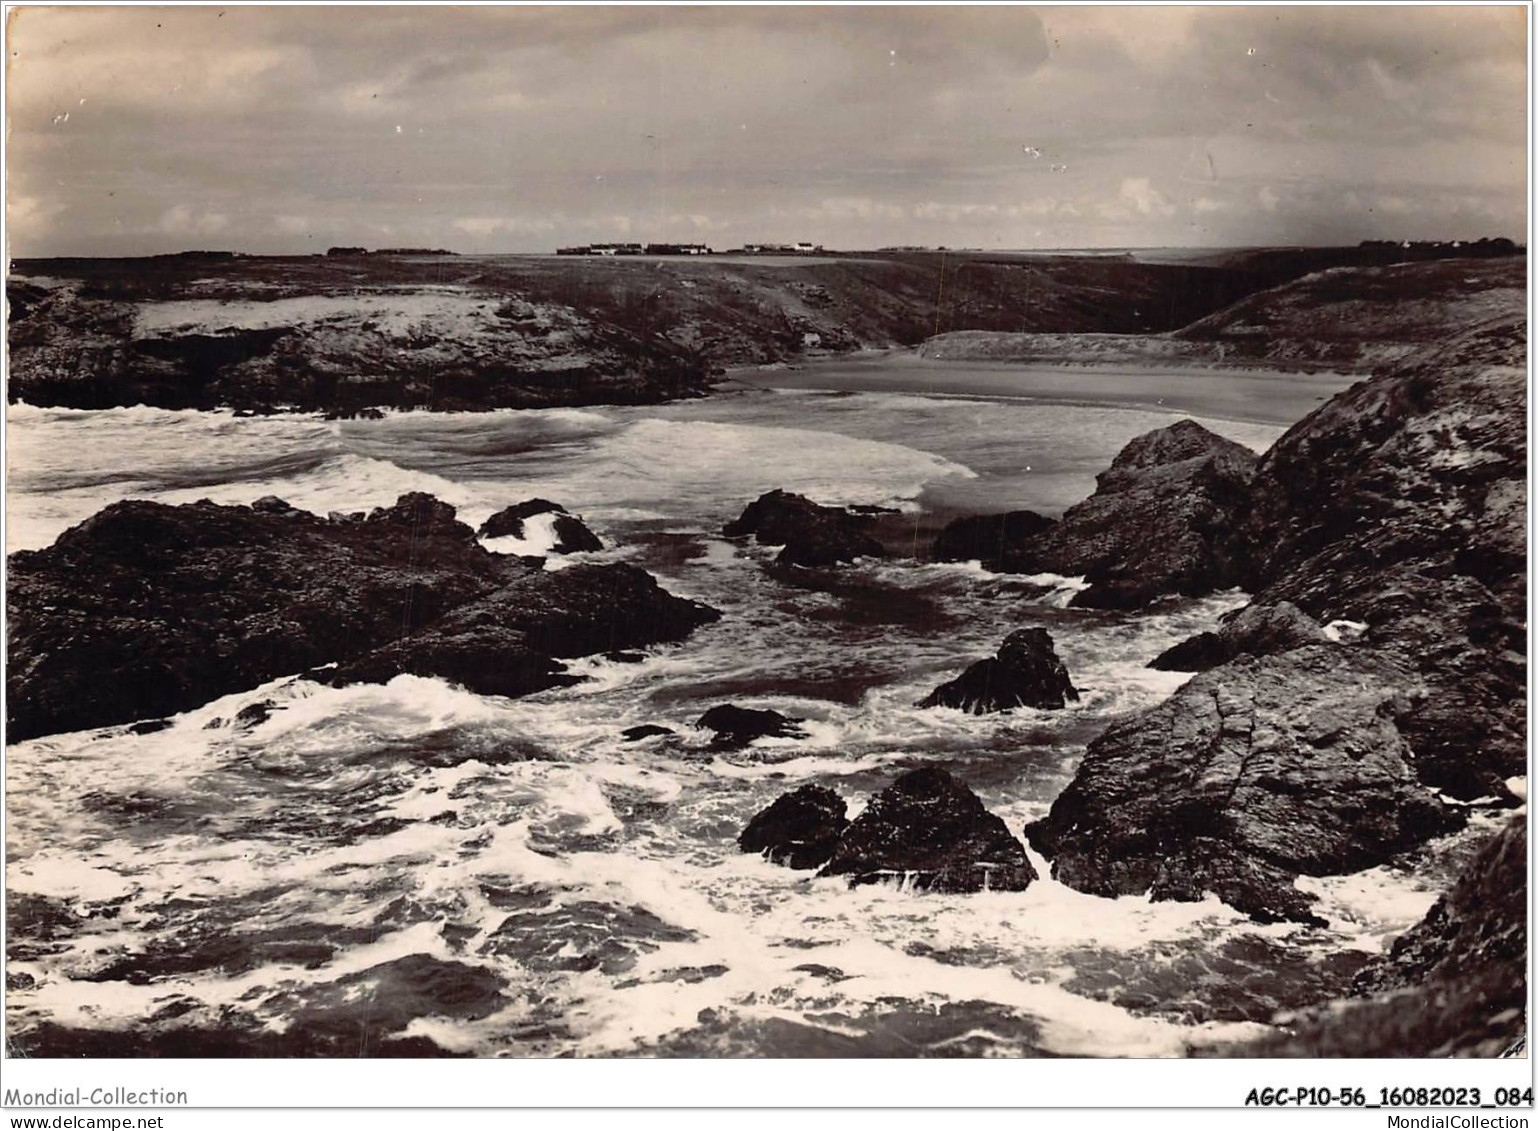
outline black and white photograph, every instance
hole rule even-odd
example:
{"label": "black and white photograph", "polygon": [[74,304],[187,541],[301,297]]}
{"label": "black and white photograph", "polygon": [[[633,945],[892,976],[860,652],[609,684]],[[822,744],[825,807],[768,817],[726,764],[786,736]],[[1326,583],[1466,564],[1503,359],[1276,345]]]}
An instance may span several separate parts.
{"label": "black and white photograph", "polygon": [[10,6],[6,26],[4,1049],[13,1085],[42,1061],[207,1059],[1509,1059],[1513,1087],[1432,1097],[1416,1064],[1334,1105],[1528,1108],[1528,7],[1524,5],[297,6]]}

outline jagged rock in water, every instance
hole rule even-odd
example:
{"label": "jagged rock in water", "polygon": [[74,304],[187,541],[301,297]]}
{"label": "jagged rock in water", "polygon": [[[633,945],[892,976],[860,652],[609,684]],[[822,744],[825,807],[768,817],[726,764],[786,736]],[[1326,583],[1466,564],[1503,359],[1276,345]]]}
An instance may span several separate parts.
{"label": "jagged rock in water", "polygon": [[738,838],[741,851],[766,854],[770,861],[798,869],[817,868],[829,860],[840,837],[848,826],[846,802],[835,792],[825,787],[809,784],[783,795],[753,817]]}
{"label": "jagged rock in water", "polygon": [[1024,890],[1037,876],[1023,849],[1001,819],[987,811],[974,792],[939,766],[906,772],[874,797],[844,833],[822,874],[848,876],[851,884],[893,881],[921,890],[955,893]]}
{"label": "jagged rock in water", "polygon": [[1417,779],[1408,743],[1393,722],[1394,706],[1418,689],[1414,674],[1328,646],[1310,646],[1273,657],[1243,657],[1193,678],[1167,701],[1113,725],[1090,744],[1076,776],[1045,817],[1025,830],[1033,845],[1052,861],[1052,875],[1069,886],[1098,895],[1151,894],[1154,899],[1197,900],[1208,892],[1263,921],[1316,921],[1310,897],[1293,887],[1295,877],[1361,871],[1462,823],[1462,813],[1445,805]]}
{"label": "jagged rock in water", "polygon": [[1188,419],[1130,440],[1108,470],[1098,475],[1096,494],[1066,511],[1059,522],[1004,548],[998,565],[1009,572],[1083,575],[1091,584],[1073,599],[1076,606],[1104,608],[1137,608],[1164,594],[1201,595],[1236,584],[1244,562],[1232,539],[1244,512],[1257,458],[1251,450],[1217,435]]}
{"label": "jagged rock in water", "polygon": [[1241,654],[1262,655],[1277,654],[1312,644],[1330,643],[1330,639],[1318,623],[1290,602],[1283,601],[1273,605],[1250,604],[1225,618],[1218,632],[1200,633],[1168,649],[1147,665],[1158,670],[1195,672],[1209,670]]}
{"label": "jagged rock in water", "polygon": [[921,708],[950,707],[976,714],[1004,711],[1023,706],[1039,709],[1060,709],[1069,701],[1077,701],[1079,696],[1062,661],[1056,654],[1051,636],[1041,627],[1014,631],[1005,639],[996,656],[973,663],[957,678],[939,686],[917,705]]}
{"label": "jagged rock in water", "polygon": [[[554,658],[676,638],[719,614],[664,593],[647,574],[629,567],[588,567],[548,574],[481,548],[450,506],[428,495],[410,494],[360,517],[324,519],[268,497],[257,507],[115,503],[65,533],[47,550],[17,552],[9,558],[8,732],[11,739],[167,716],[287,674],[341,664],[322,678],[385,678],[404,671],[441,676],[510,695],[563,680]],[[483,599],[479,611],[445,621],[446,615]]]}
{"label": "jagged rock in water", "polygon": [[1292,1020],[1284,1031],[1252,1042],[1218,1050],[1218,1055],[1254,1057],[1496,1057],[1510,1054],[1526,1036],[1527,914],[1527,843],[1525,814],[1518,814],[1492,835],[1423,919],[1394,942],[1389,953],[1373,961],[1358,974],[1353,990],[1358,997],[1341,1000]]}
{"label": "jagged rock in water", "polygon": [[761,737],[805,738],[807,733],[798,726],[802,719],[789,717],[772,710],[743,708],[730,704],[711,707],[693,724],[698,728],[716,732],[711,745],[720,749],[734,749],[742,747]]}
{"label": "jagged rock in water", "polygon": [[403,495],[394,507],[378,509],[362,521],[330,521],[267,499],[259,509],[202,502],[180,506],[134,501],[113,504],[64,533],[47,549],[14,553],[9,560],[9,736],[13,739],[173,714],[286,674],[361,654],[508,582],[527,569],[476,547],[473,530],[454,520],[453,509],[425,495]]}
{"label": "jagged rock in water", "polygon": [[819,505],[801,496],[777,489],[761,496],[747,507],[738,519],[723,528],[726,537],[755,536],[760,544],[785,547],[775,560],[781,564],[820,567],[850,562],[862,557],[885,557],[885,549],[864,531],[868,518],[851,514],[846,509]]}
{"label": "jagged rock in water", "polygon": [[653,737],[660,737],[672,735],[675,733],[671,728],[655,724],[644,724],[624,729],[621,733],[622,738],[627,742],[637,742]]}
{"label": "jagged rock in water", "polygon": [[999,514],[981,515],[958,518],[947,524],[932,544],[930,556],[933,561],[948,562],[977,560],[988,569],[998,569],[1022,543],[1054,525],[1056,521],[1026,509]]}
{"label": "jagged rock in water", "polygon": [[532,570],[487,595],[463,605],[429,625],[318,677],[335,683],[384,681],[403,673],[445,678],[478,693],[514,696],[577,682],[554,657],[579,657],[618,648],[681,640],[696,628],[720,617],[713,608],[668,594],[648,573],[628,564],[580,565],[554,572]]}
{"label": "jagged rock in water", "polygon": [[603,543],[577,518],[560,505],[538,497],[503,509],[489,517],[481,526],[478,534],[484,538],[504,537],[525,538],[526,527],[525,520],[544,514],[554,515],[551,528],[556,541],[549,548],[548,553],[565,554],[581,552],[595,552],[603,549]]}
{"label": "jagged rock in water", "polygon": [[1525,313],[1513,299],[1512,309],[1339,394],[1287,432],[1262,459],[1250,485],[1252,505],[1230,543],[1256,607],[1291,603],[1316,622],[1353,621],[1368,627],[1348,648],[1316,643],[1267,656],[1240,655],[1197,676],[1166,702],[1115,724],[1091,744],[1074,780],[1028,834],[1068,885],[1103,894],[1150,892],[1157,898],[1194,898],[1207,891],[1260,918],[1308,920],[1313,914],[1294,877],[1358,872],[1458,825],[1463,815],[1439,797],[1511,799],[1504,782],[1525,769],[1526,463]]}

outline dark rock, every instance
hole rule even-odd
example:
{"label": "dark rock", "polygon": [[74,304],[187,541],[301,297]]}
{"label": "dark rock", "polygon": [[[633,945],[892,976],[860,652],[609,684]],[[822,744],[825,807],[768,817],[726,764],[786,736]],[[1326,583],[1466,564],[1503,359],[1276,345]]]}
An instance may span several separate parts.
{"label": "dark rock", "polygon": [[473,532],[418,496],[403,496],[395,508],[380,509],[365,523],[333,523],[312,515],[201,503],[175,507],[145,502],[116,503],[62,534],[52,547],[10,556],[9,732],[12,739],[178,713],[217,697],[376,646],[502,584],[511,576],[506,565],[473,544]]}
{"label": "dark rock", "polygon": [[569,675],[565,665],[531,645],[526,634],[493,626],[436,625],[331,668],[311,671],[310,678],[338,687],[358,683],[386,683],[402,674],[442,679],[479,694],[512,698],[582,682],[581,677]]}
{"label": "dark rock", "polygon": [[928,767],[907,772],[875,796],[845,831],[822,874],[849,876],[851,885],[894,880],[921,890],[955,893],[1023,890],[1038,877],[1019,842],[1010,834],[1003,821],[987,811],[973,792],[944,769]]}
{"label": "dark rock", "polygon": [[635,742],[654,737],[673,735],[675,732],[669,727],[653,724],[647,724],[627,728],[621,732],[622,738],[627,742]]}
{"label": "dark rock", "polygon": [[[1227,542],[1255,605],[1249,631],[1238,621],[1191,647],[1184,662],[1225,661],[1191,680],[1167,702],[1113,726],[1091,745],[1073,781],[1030,835],[1063,883],[1098,894],[1149,892],[1156,898],[1191,898],[1208,891],[1261,918],[1309,919],[1313,916],[1292,878],[1363,870],[1454,827],[1463,819],[1434,790],[1462,799],[1511,799],[1503,780],[1525,771],[1526,587],[1525,319],[1516,296],[1510,309],[1341,393],[1291,429],[1262,459],[1250,485],[1251,506]],[[1348,647],[1305,643],[1313,628],[1304,618],[1365,622],[1367,631]],[[1274,651],[1264,656],[1229,655],[1235,647]],[[1260,611],[1294,604],[1302,617]]]}
{"label": "dark rock", "polygon": [[279,513],[294,512],[298,510],[279,497],[269,495],[257,499],[250,504],[252,510],[262,513]]}
{"label": "dark rock", "polygon": [[998,569],[1004,561],[1014,555],[1025,541],[1054,525],[1055,520],[1026,510],[959,518],[949,523],[936,538],[931,549],[931,560],[942,562],[977,560],[988,569]]}
{"label": "dark rock", "polygon": [[1201,633],[1168,649],[1147,665],[1157,670],[1202,672],[1243,654],[1274,655],[1312,644],[1326,644],[1331,642],[1318,623],[1290,602],[1283,601],[1273,605],[1247,605],[1226,617],[1218,633]]}
{"label": "dark rock", "polygon": [[1209,892],[1262,920],[1315,921],[1309,897],[1292,886],[1296,876],[1357,872],[1461,824],[1462,818],[1417,781],[1409,745],[1392,720],[1396,701],[1415,690],[1414,674],[1328,646],[1311,646],[1273,657],[1242,657],[1192,679],[1164,703],[1112,726],[1091,743],[1073,781],[1055,801],[1048,816],[1025,830],[1033,845],[1051,860],[1053,877],[1076,889],[1102,895],[1151,893],[1154,899],[1196,900]]}
{"label": "dark rock", "polygon": [[444,538],[465,543],[474,542],[475,535],[470,527],[458,521],[455,508],[431,495],[419,492],[400,495],[395,504],[388,507],[376,507],[362,521],[368,526],[376,529],[387,528],[390,536],[408,532],[411,539]]}
{"label": "dark rock", "polygon": [[514,696],[577,682],[554,657],[585,656],[624,646],[638,646],[680,640],[701,625],[718,619],[719,613],[707,606],[670,595],[649,574],[631,565],[579,565],[555,572],[529,571],[481,598],[466,603],[422,629],[316,677],[335,683],[384,681],[404,673],[448,679],[478,693]]}
{"label": "dark rock", "polygon": [[265,699],[247,705],[237,712],[233,720],[233,725],[238,729],[252,729],[262,724],[272,715],[275,705],[271,699]]}
{"label": "dark rock", "polygon": [[1425,694],[1406,704],[1397,721],[1411,742],[1422,779],[1463,800],[1501,793],[1503,779],[1523,772],[1526,764],[1526,472],[1526,320],[1514,309],[1339,394],[1280,438],[1260,466],[1243,535],[1253,561],[1244,586],[1266,601],[1289,600],[1324,624],[1341,618],[1368,624],[1364,644],[1393,653],[1424,677]]}
{"label": "dark rock", "polygon": [[969,666],[959,677],[940,686],[917,705],[921,708],[952,707],[974,714],[1004,711],[1023,706],[1039,709],[1060,709],[1069,701],[1077,701],[1079,697],[1065,666],[1056,654],[1051,637],[1043,628],[1032,628],[1013,631],[1004,641],[995,658],[984,659]]}
{"label": "dark rock", "polygon": [[1005,544],[999,556],[999,568],[1010,572],[1082,575],[1092,584],[1073,599],[1076,606],[1127,609],[1140,607],[1165,594],[1198,596],[1239,583],[1244,557],[1235,545],[1235,534],[1244,512],[1257,458],[1251,450],[1217,435],[1188,419],[1133,439],[1098,478],[1096,494],[1066,511],[1061,520],[1031,536]]}
{"label": "dark rock", "polygon": [[850,562],[861,557],[885,557],[885,549],[865,532],[863,520],[844,509],[819,505],[801,496],[777,489],[761,496],[747,507],[738,519],[723,528],[726,537],[756,536],[759,544],[784,546],[776,560],[779,564],[818,567]]}
{"label": "dark rock", "polygon": [[564,507],[551,501],[536,497],[507,507],[489,517],[480,527],[478,533],[482,537],[509,537],[522,538],[524,534],[524,520],[545,513],[567,513]]}
{"label": "dark rock", "polygon": [[817,868],[829,860],[840,837],[848,826],[846,802],[835,792],[825,787],[809,784],[783,795],[753,817],[737,840],[742,851],[765,854],[770,861],[798,869]]}
{"label": "dark rock", "polygon": [[603,543],[578,519],[569,515],[558,515],[554,521],[553,530],[556,540],[550,552],[560,554],[566,554],[584,552],[596,552],[603,549]]}
{"label": "dark rock", "polygon": [[489,517],[479,530],[480,537],[525,537],[525,519],[544,514],[555,514],[552,531],[556,539],[549,552],[560,554],[583,552],[595,552],[603,549],[603,544],[579,519],[571,515],[560,505],[538,497],[506,508]]}
{"label": "dark rock", "polygon": [[1491,837],[1422,920],[1395,941],[1389,953],[1373,961],[1358,974],[1354,990],[1357,995],[1292,1019],[1283,1031],[1258,1040],[1217,1050],[1217,1055],[1255,1057],[1496,1057],[1508,1055],[1525,1039],[1527,987],[1527,844],[1525,815],[1517,815]]}
{"label": "dark rock", "polygon": [[[548,575],[479,547],[473,530],[455,519],[453,507],[414,493],[357,521],[333,521],[266,503],[261,510],[199,503],[179,507],[138,501],[114,504],[63,534],[46,550],[18,552],[9,558],[8,734],[11,740],[171,715],[283,675],[356,660],[353,679],[413,671],[494,684],[510,695],[516,687],[548,686],[560,673],[550,656],[571,656],[677,638],[717,613],[663,593],[647,574],[629,567],[585,567]],[[495,595],[480,613],[441,623],[448,612]]]}
{"label": "dark rock", "polygon": [[1357,989],[1367,992],[1396,989],[1420,984],[1431,978],[1449,980],[1485,974],[1503,966],[1519,975],[1509,983],[1517,1001],[1522,1000],[1520,974],[1527,959],[1527,831],[1524,813],[1509,818],[1464,867],[1452,887],[1441,896],[1422,921],[1394,941],[1388,954],[1362,972]]}
{"label": "dark rock", "polygon": [[643,663],[648,658],[645,652],[617,650],[604,653],[603,658],[611,663],[634,664]]}
{"label": "dark rock", "polygon": [[170,728],[173,724],[172,720],[163,718],[148,720],[133,724],[128,727],[128,732],[135,735],[149,735]]}
{"label": "dark rock", "polygon": [[718,748],[733,749],[742,747],[761,737],[805,738],[806,734],[798,725],[803,719],[785,716],[776,711],[742,708],[732,704],[711,707],[696,722],[694,726],[716,732],[712,745]]}

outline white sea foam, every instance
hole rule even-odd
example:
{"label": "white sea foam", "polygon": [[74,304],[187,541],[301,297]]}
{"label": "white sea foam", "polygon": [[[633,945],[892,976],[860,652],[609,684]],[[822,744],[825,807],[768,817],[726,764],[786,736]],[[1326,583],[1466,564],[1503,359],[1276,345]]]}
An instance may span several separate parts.
{"label": "white sea foam", "polygon": [[[1097,421],[1137,429],[1137,413],[862,398],[763,397],[648,408],[429,415],[340,422],[125,409],[98,413],[12,408],[12,545],[37,546],[116,497],[245,502],[270,493],[318,513],[386,505],[407,489],[436,493],[473,524],[504,506],[538,494],[600,521],[608,549],[594,559],[638,561],[674,592],[712,603],[724,618],[629,665],[591,656],[568,664],[584,683],[511,701],[415,676],[336,689],[286,676],[202,706],[143,736],[113,727],[19,743],[7,751],[11,885],[87,914],[53,952],[19,965],[38,984],[9,998],[18,1018],[138,1029],[173,994],[194,1002],[186,1023],[218,1024],[228,1008],[281,1032],[308,991],[415,953],[486,968],[508,982],[510,1005],[478,1020],[420,1016],[408,1029],[457,1052],[514,1053],[537,1002],[566,1027],[542,1052],[640,1052],[699,1027],[703,1009],[731,1024],[773,1018],[861,1037],[895,1006],[929,1011],[983,1001],[1040,1027],[1033,1047],[1064,1054],[1166,1055],[1238,1031],[1137,1016],[1067,990],[1075,951],[1111,952],[1130,962],[1164,944],[1215,942],[1256,928],[1223,904],[1099,899],[1042,877],[1025,893],[930,895],[809,877],[739,852],[734,839],[751,814],[803,781],[831,784],[857,813],[899,768],[930,761],[957,766],[1014,832],[1046,810],[1094,732],[1115,716],[1160,701],[1189,677],[1147,669],[1147,660],[1245,601],[1235,592],[1124,618],[1062,608],[1081,580],[1042,576],[1046,600],[974,566],[868,563],[842,570],[827,588],[789,584],[762,568],[774,550],[722,541],[714,532],[760,492],[779,486],[827,503],[907,504],[933,488],[989,490],[1013,465],[1043,466],[1061,440],[1064,471],[1011,479],[1025,506],[1066,493],[1103,465]],[[930,690],[1026,624],[1045,624],[1083,697],[1065,709],[978,716],[914,706]],[[158,974],[148,985],[83,980],[156,944],[197,943],[215,911],[251,930],[364,931],[311,969],[276,960],[247,971]],[[552,936],[569,969],[482,951],[509,913],[486,888],[520,892],[537,927],[543,898],[635,950],[635,964],[616,973],[585,956],[581,931]],[[1322,888],[1348,940],[1398,930],[1425,892],[1381,896],[1391,876]],[[722,701],[804,718],[805,739],[766,739],[723,753],[692,722]],[[996,1039],[1001,1052],[1021,1052],[1020,1038],[964,1016],[936,1044]],[[674,728],[665,740],[626,744],[620,732],[646,722]],[[705,553],[656,552],[646,535],[703,543]],[[265,721],[233,721],[242,708],[271,701]],[[401,900],[427,917],[404,927],[392,915]],[[837,967],[841,982],[797,967]],[[1292,927],[1263,929],[1285,944]]]}
{"label": "white sea foam", "polygon": [[522,536],[507,535],[482,539],[482,545],[493,552],[504,554],[527,556],[543,556],[548,554],[559,541],[555,528],[557,513],[545,513],[524,519]]}

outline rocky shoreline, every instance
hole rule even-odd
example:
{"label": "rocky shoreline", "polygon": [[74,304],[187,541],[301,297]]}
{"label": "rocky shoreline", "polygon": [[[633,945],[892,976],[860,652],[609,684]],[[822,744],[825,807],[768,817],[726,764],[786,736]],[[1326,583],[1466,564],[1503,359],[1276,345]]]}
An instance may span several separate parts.
{"label": "rocky shoreline", "polygon": [[[1001,571],[1082,573],[1090,583],[1073,604],[1126,609],[1237,585],[1252,593],[1250,603],[1220,628],[1169,650],[1150,666],[1201,672],[1163,703],[1115,723],[1091,743],[1070,785],[1025,835],[1050,862],[1053,879],[1091,894],[1188,901],[1214,895],[1259,921],[1325,925],[1296,879],[1361,872],[1463,825],[1471,810],[1519,806],[1513,783],[1525,773],[1525,319],[1508,313],[1418,353],[1338,396],[1292,428],[1260,459],[1187,421],[1135,439],[1100,477],[1097,493],[1055,522],[1024,512],[959,519],[936,540],[936,560],[975,560]],[[1526,813],[1515,816],[1430,914],[1360,984],[1363,992],[1398,990],[1418,1029],[1393,1051],[1420,1055],[1486,1049],[1522,1033],[1520,970],[1451,965],[1448,934],[1501,939],[1501,955],[1525,953],[1525,914],[1509,900],[1475,898],[1500,870],[1511,892],[1526,890],[1517,862]],[[1334,1015],[1300,1025],[1294,1048],[1319,1049],[1339,1040]],[[1001,673],[978,667],[978,686],[996,684]],[[950,704],[972,710],[979,700],[956,691]],[[1455,1021],[1435,1022],[1452,995]],[[1474,1008],[1492,1002],[1503,1005],[1489,1017]]]}
{"label": "rocky shoreline", "polygon": [[428,495],[408,494],[386,509],[321,518],[270,497],[245,507],[200,503],[178,506],[141,502],[116,503],[65,533],[48,549],[14,553],[9,559],[8,739],[154,719],[296,672],[327,683],[382,682],[404,673],[445,678],[481,693],[516,696],[574,682],[560,659],[675,641],[720,616],[714,609],[667,594],[649,574],[632,566],[580,564],[551,573],[541,560],[496,554],[483,548],[452,507]]}
{"label": "rocky shoreline", "polygon": [[[258,257],[175,255],[133,259],[18,260],[7,283],[10,399],[42,407],[102,408],[137,405],[174,409],[230,408],[244,413],[317,412],[346,417],[388,408],[457,411],[606,404],[646,404],[707,395],[730,367],[771,364],[895,347],[919,347],[926,358],[1039,362],[1366,370],[1402,355],[1521,291],[1520,259],[1373,266],[1361,248],[1267,257],[1265,253],[1201,267],[1066,255],[1019,261],[976,254],[866,253],[791,265],[734,262],[407,255]],[[933,304],[937,287],[950,297],[938,316]]]}
{"label": "rocky shoreline", "polygon": [[[939,535],[934,560],[976,560],[997,573],[1082,575],[1075,607],[1135,614],[1168,600],[1242,588],[1251,600],[1218,628],[1164,652],[1150,666],[1197,673],[1164,702],[1116,721],[1090,743],[1070,783],[1040,821],[1012,830],[942,765],[910,770],[878,792],[851,822],[839,795],[813,786],[786,793],[742,830],[740,847],[790,867],[937,892],[1020,891],[1039,878],[1021,839],[1047,859],[1053,880],[1089,894],[1195,902],[1213,895],[1261,923],[1324,924],[1300,878],[1360,873],[1465,825],[1472,811],[1513,809],[1525,799],[1526,572],[1525,319],[1508,312],[1414,354],[1320,406],[1260,457],[1188,420],[1136,437],[1098,478],[1095,494],[1054,520],[1024,512],[963,517]],[[633,565],[581,563],[547,571],[541,559],[491,553],[446,503],[411,493],[371,512],[318,517],[271,496],[250,505],[116,503],[63,534],[52,546],[9,558],[9,740],[156,720],[289,674],[336,685],[414,675],[440,678],[478,693],[516,697],[577,681],[564,660],[680,641],[721,614],[668,592]],[[1267,1048],[1339,1048],[1344,1029],[1384,1008],[1454,1020],[1403,1027],[1399,1054],[1486,1050],[1521,1030],[1520,999],[1509,991],[1526,947],[1525,909],[1512,903],[1525,850],[1525,813],[1514,816],[1418,926],[1357,981],[1362,1002],[1339,1015],[1305,1015]],[[873,509],[832,507],[777,489],[752,502],[722,535],[778,548],[771,577],[822,576],[888,553],[872,533]],[[1060,709],[1079,694],[1045,630],[1023,629],[917,705],[971,712]],[[804,739],[800,719],[723,703],[699,718],[712,754],[740,749],[763,737]],[[602,544],[558,504],[536,498],[493,515],[480,536],[522,538],[530,521],[548,518],[556,552],[594,550]],[[625,739],[674,741],[670,727],[631,727]]]}

